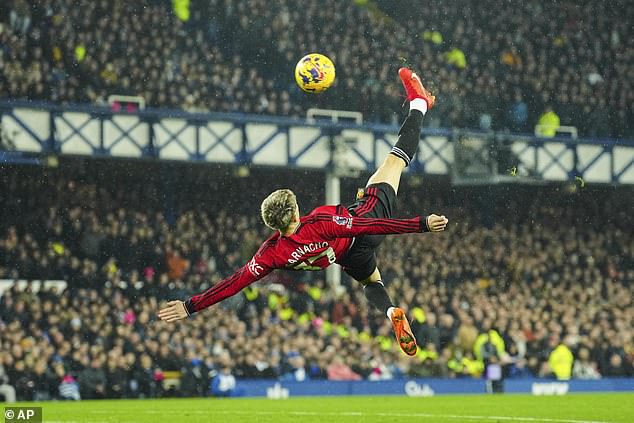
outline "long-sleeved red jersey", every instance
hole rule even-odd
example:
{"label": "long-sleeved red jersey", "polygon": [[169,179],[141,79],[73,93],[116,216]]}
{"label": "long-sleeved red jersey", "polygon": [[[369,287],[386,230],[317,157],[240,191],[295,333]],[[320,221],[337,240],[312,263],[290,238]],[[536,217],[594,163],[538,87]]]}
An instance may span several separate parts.
{"label": "long-sleeved red jersey", "polygon": [[275,269],[306,270],[322,270],[344,258],[354,241],[354,237],[369,234],[383,235],[422,232],[427,231],[426,220],[419,216],[411,219],[367,218],[352,216],[347,209],[341,206],[323,206],[315,209],[308,215],[301,218],[300,223],[295,232],[289,236],[282,236],[277,232],[264,242],[251,260],[231,276],[214,285],[206,291],[189,299],[185,303],[188,312],[192,314],[236,294],[245,287],[267,275]]}

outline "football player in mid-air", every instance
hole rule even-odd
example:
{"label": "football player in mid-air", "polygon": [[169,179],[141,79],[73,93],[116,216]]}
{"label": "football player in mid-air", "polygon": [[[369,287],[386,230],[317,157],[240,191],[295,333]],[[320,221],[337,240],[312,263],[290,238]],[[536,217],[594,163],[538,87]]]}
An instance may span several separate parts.
{"label": "football player in mid-air", "polygon": [[182,319],[240,292],[243,288],[267,275],[275,269],[306,270],[320,270],[337,263],[353,278],[361,283],[368,300],[391,320],[397,341],[404,352],[411,356],[416,354],[417,346],[408,321],[403,310],[395,305],[387,293],[377,266],[375,251],[386,235],[422,232],[438,232],[444,230],[448,222],[447,218],[434,214],[406,219],[392,219],[401,175],[405,167],[409,165],[418,147],[421,126],[425,113],[434,106],[435,98],[424,87],[419,77],[408,68],[401,68],[398,73],[407,94],[410,111],[399,132],[398,140],[377,171],[370,177],[364,191],[357,196],[357,200],[349,206],[333,205],[318,207],[306,216],[301,217],[295,194],[287,189],[278,190],[270,194],[261,204],[261,215],[265,224],[276,232],[264,242],[251,260],[231,276],[211,287],[206,291],[185,301],[170,301],[158,314],[161,319],[171,323]]}

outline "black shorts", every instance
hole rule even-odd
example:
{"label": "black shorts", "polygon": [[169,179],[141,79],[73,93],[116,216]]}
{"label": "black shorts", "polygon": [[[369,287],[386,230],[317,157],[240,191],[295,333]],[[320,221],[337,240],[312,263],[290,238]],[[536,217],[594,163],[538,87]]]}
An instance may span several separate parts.
{"label": "black shorts", "polygon": [[[391,185],[387,183],[370,184],[358,192],[356,201],[347,207],[348,211],[354,216],[374,218],[391,218],[396,205],[396,193]],[[375,251],[385,237],[385,235],[364,235],[355,238],[354,242],[347,254],[339,263],[343,268],[345,272],[357,281],[361,281],[367,279],[374,271],[377,266]]]}

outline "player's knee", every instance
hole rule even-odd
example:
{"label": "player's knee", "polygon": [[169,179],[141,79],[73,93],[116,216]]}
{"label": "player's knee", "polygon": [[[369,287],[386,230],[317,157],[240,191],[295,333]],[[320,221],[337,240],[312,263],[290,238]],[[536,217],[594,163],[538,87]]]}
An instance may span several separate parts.
{"label": "player's knee", "polygon": [[393,154],[388,154],[385,159],[381,167],[384,167],[388,171],[399,172],[399,177],[401,172],[405,167],[405,162],[399,157]]}
{"label": "player's knee", "polygon": [[384,161],[375,174],[369,179],[368,184],[369,185],[381,183],[387,183],[397,192],[402,172],[405,167],[405,163],[402,159],[390,154],[388,154]]}

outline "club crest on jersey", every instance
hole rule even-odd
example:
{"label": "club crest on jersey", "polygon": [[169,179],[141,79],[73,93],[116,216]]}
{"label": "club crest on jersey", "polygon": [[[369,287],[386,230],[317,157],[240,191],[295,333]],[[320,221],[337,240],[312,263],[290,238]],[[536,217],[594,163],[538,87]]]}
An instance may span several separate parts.
{"label": "club crest on jersey", "polygon": [[333,220],[337,225],[344,226],[349,229],[352,227],[352,219],[351,217],[337,216],[333,216]]}

